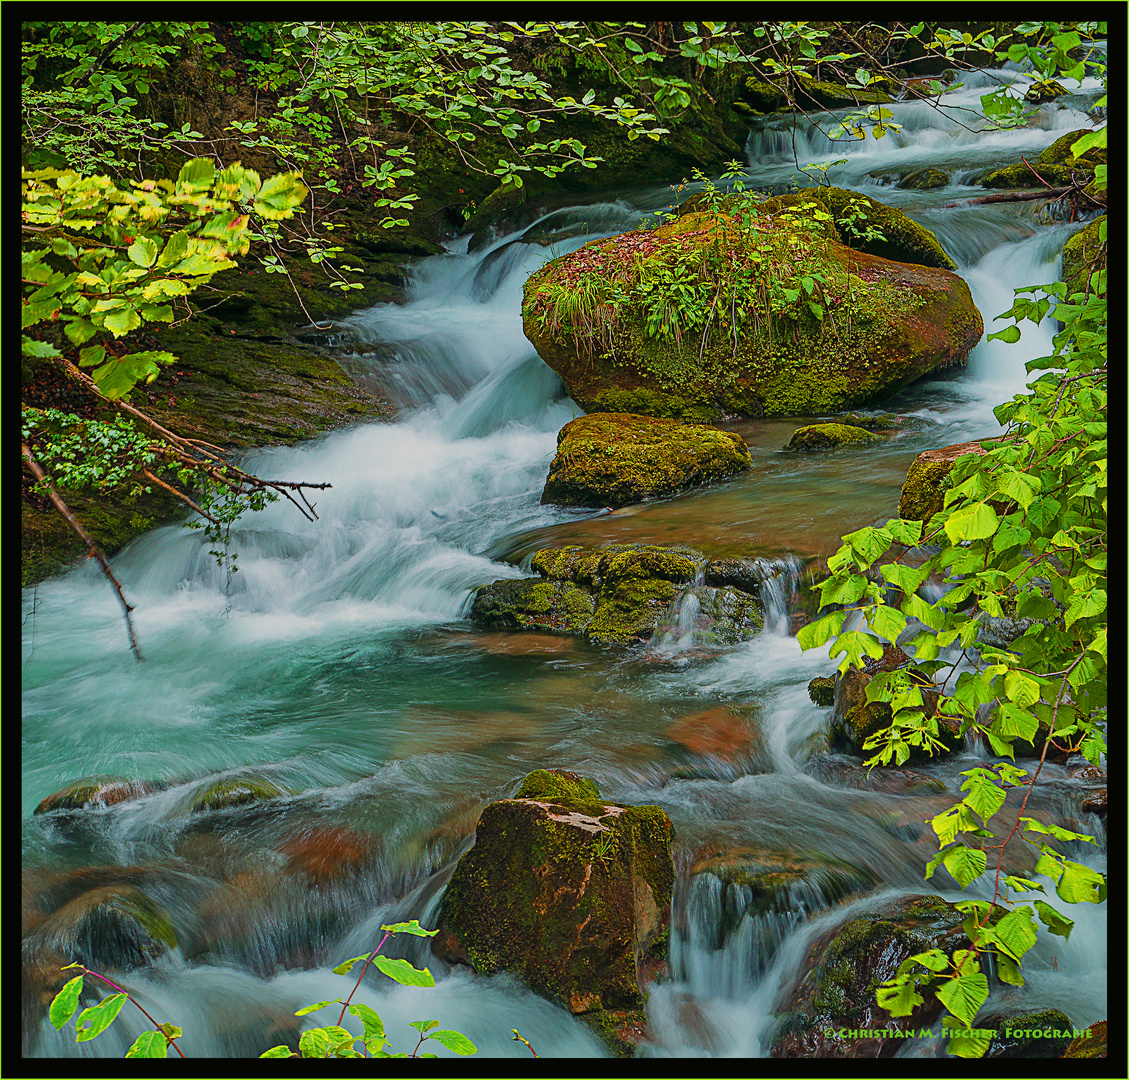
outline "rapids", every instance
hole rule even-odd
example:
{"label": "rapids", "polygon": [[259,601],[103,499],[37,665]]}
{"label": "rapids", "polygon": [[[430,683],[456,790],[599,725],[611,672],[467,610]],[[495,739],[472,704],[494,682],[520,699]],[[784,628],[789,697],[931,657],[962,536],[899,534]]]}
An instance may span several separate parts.
{"label": "rapids", "polygon": [[[1024,361],[1049,351],[1050,330],[1026,328],[1018,344],[980,341],[965,369],[919,382],[878,407],[910,418],[894,438],[859,453],[790,455],[780,449],[805,418],[738,423],[754,458],[750,472],[700,491],[603,515],[542,506],[538,500],[560,426],[580,413],[522,335],[520,309],[523,280],[546,259],[649,220],[676,198],[669,187],[651,187],[556,211],[468,252],[466,237],[414,267],[406,302],[357,312],[337,328],[330,346],[351,373],[382,388],[402,409],[396,422],[357,425],[303,445],[249,453],[244,466],[260,474],[333,483],[318,499],[315,523],[276,503],[232,529],[239,572],[215,560],[198,533],[171,526],[148,532],[115,559],[147,661],[136,665],[127,647],[116,599],[90,565],[24,590],[22,832],[24,869],[32,883],[89,866],[147,867],[153,896],[183,929],[181,946],[149,968],[119,976],[152,1010],[182,1027],[188,1055],[258,1055],[298,1007],[348,992],[330,966],[373,946],[381,922],[433,917],[453,861],[469,845],[477,813],[536,767],[572,769],[594,778],[609,799],[664,806],[676,826],[670,981],[653,988],[644,1054],[763,1056],[781,998],[800,976],[806,946],[818,932],[868,908],[877,892],[829,909],[817,891],[795,891],[791,911],[756,915],[712,876],[687,874],[696,849],[753,841],[835,857],[870,875],[887,894],[949,891],[922,880],[921,822],[956,799],[962,770],[984,757],[979,749],[922,767],[945,791],[926,796],[878,790],[850,760],[814,749],[829,715],[809,702],[806,682],[833,669],[823,649],[804,654],[789,633],[789,615],[842,533],[893,516],[906,468],[920,450],[994,434],[993,407],[1025,386]],[[1062,245],[1078,224],[1039,221],[1031,203],[966,206],[974,175],[1037,152],[1087,119],[1095,88],[1089,85],[1041,109],[1033,126],[983,135],[963,112],[949,119],[925,102],[893,105],[901,131],[840,147],[813,130],[771,117],[749,137],[747,185],[766,190],[804,181],[798,166],[844,157],[829,179],[898,206],[936,232],[959,266],[987,323],[1010,306],[1013,288],[1055,280]],[[692,544],[711,554],[760,557],[769,609],[763,633],[737,648],[705,648],[694,640],[694,596],[649,647],[623,652],[534,635],[523,649],[509,636],[475,631],[465,617],[473,589],[497,578],[522,576],[538,546],[625,541]],[[409,955],[436,971],[436,989],[401,987],[369,977],[358,998],[381,1013],[395,1049],[411,1049],[409,1021],[434,1016],[473,1039],[483,1055],[526,1055],[509,1030],[516,1027],[543,1056],[601,1055],[601,1044],[582,1023],[510,980],[446,970],[411,941]],[[309,891],[287,886],[249,898],[205,949],[202,913],[233,866],[249,876],[277,871],[287,841],[327,826],[368,838],[362,873]],[[1044,933],[1029,960],[1028,1003],[1065,1010],[1078,1028],[1105,1017],[1105,904],[1068,912],[1078,923],[1068,945]],[[31,814],[40,800],[70,781],[99,773],[166,782],[147,798],[88,813],[79,828]],[[665,733],[677,718],[726,705],[747,711],[759,733],[750,752],[727,759],[696,756]],[[191,793],[218,775],[248,769],[290,793],[250,813],[189,814]],[[36,1056],[120,1055],[141,1029],[128,1006],[110,1032],[84,1045],[44,1024],[33,1036]],[[1104,870],[1104,827],[1071,802],[1062,768],[1046,767],[1036,808],[1099,838],[1099,849],[1073,854]],[[926,167],[944,168],[952,182],[938,191],[902,191],[890,179]],[[944,103],[972,107],[992,73],[973,73]],[[935,1057],[937,1041],[921,1040],[900,1053]]]}

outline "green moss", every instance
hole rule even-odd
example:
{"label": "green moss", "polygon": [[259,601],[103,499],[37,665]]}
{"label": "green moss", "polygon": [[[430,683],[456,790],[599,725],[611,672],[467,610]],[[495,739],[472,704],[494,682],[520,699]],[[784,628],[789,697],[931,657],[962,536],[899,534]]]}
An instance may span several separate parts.
{"label": "green moss", "polygon": [[582,1014],[581,1020],[594,1030],[614,1057],[621,1058],[634,1058],[638,1039],[646,1027],[647,1018],[644,1010],[599,1010],[594,1012]]}
{"label": "green moss", "polygon": [[598,786],[590,779],[569,771],[537,769],[525,777],[514,797],[520,799],[532,799],[562,803],[571,802],[589,803],[601,798]]}
{"label": "green moss", "polygon": [[197,812],[225,809],[278,798],[287,794],[283,790],[268,780],[251,777],[236,777],[218,780],[202,788],[192,799],[191,810]]}
{"label": "green moss", "polygon": [[1092,147],[1076,159],[1071,152],[1073,145],[1083,136],[1091,133],[1089,129],[1075,129],[1059,138],[1038,156],[1039,165],[1063,165],[1080,167],[1085,170],[1092,171],[1095,165],[1107,161],[1106,149],[1099,147]]}
{"label": "green moss", "polygon": [[[648,331],[642,300],[631,299],[653,260],[693,260],[693,252],[714,242],[744,244],[729,218],[691,212],[649,233],[633,233],[594,242],[547,265],[527,279],[523,312],[526,333],[544,360],[560,374],[570,395],[584,408],[604,408],[631,395],[632,407],[686,415],[694,408],[753,416],[829,412],[888,393],[937,366],[962,361],[982,333],[982,322],[962,279],[920,264],[897,269],[844,247],[787,217],[784,204],[758,218],[760,273],[766,274],[764,307],[744,319],[736,345],[731,331],[692,335],[681,340]],[[821,322],[799,299],[804,275],[836,300]],[[931,234],[913,225],[923,246]],[[795,302],[784,292],[793,280]],[[623,295],[612,306],[609,298],[618,289]]]}
{"label": "green moss", "polygon": [[1072,182],[1072,168],[1065,165],[1035,165],[1038,174],[1022,162],[992,171],[979,182],[984,187],[992,189],[1022,189],[1043,187],[1043,180],[1054,186],[1069,186]]}
{"label": "green moss", "polygon": [[808,685],[809,697],[814,704],[821,707],[826,707],[834,704],[834,690],[835,682],[833,677],[816,677],[810,681]]}
{"label": "green moss", "polygon": [[479,233],[507,214],[521,207],[527,199],[528,191],[525,186],[500,185],[479,204],[476,210],[466,222],[461,231],[465,233]]}
{"label": "green moss", "polygon": [[1042,104],[1056,99],[1069,93],[1059,82],[1049,80],[1037,80],[1032,83],[1023,99],[1030,104]]}
{"label": "green moss", "polygon": [[[1041,1009],[1023,1013],[1001,1016],[993,1016],[982,1026],[990,1026],[997,1030],[984,1057],[988,1058],[1051,1058],[1063,1056],[1072,1043],[1074,1026],[1073,1021],[1064,1013],[1056,1009]],[[1022,1032],[1041,1032],[1039,1036],[1023,1038]],[[1057,1036],[1049,1034],[1056,1031],[1063,1033]]]}
{"label": "green moss", "polygon": [[905,520],[919,520],[926,522],[943,507],[944,493],[948,486],[948,477],[952,467],[953,461],[925,461],[915,460],[908,470],[906,480],[901,490],[899,505],[899,516]]}
{"label": "green moss", "polygon": [[934,168],[928,168],[915,171],[904,176],[898,183],[898,187],[909,190],[931,190],[947,186],[950,181],[949,175],[941,170]]}
{"label": "green moss", "polygon": [[40,802],[33,813],[39,814],[62,810],[80,810],[94,808],[101,808],[131,799],[138,798],[163,786],[158,783],[143,781],[132,781],[116,777],[98,777],[77,781],[52,794]]}
{"label": "green moss", "polygon": [[541,502],[585,506],[618,506],[675,493],[688,487],[720,479],[749,467],[752,459],[741,435],[706,426],[685,424],[644,416],[602,413],[577,419],[564,426],[558,437],[558,452],[550,468]]}
{"label": "green moss", "polygon": [[[1107,264],[1107,244],[1099,238],[1100,226],[1108,220],[1105,214],[1071,235],[1064,247],[1062,257],[1062,276],[1067,285],[1069,294],[1086,292],[1089,285],[1093,291],[1092,277],[1097,271],[1104,270]],[[1106,295],[1103,288],[1098,295]]]}
{"label": "green moss", "polygon": [[877,441],[878,437],[863,428],[842,424],[819,424],[798,428],[793,434],[785,449],[801,451],[813,451],[833,448],[852,443]]}

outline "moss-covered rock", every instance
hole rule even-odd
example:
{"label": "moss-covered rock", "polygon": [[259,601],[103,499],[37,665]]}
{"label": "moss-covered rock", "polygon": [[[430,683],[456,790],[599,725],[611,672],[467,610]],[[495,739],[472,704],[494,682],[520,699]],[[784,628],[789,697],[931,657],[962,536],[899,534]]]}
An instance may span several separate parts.
{"label": "moss-covered rock", "polygon": [[1062,1054],[1062,1058],[1107,1058],[1107,1021],[1102,1020],[1090,1025],[1083,1034],[1075,1038]]}
{"label": "moss-covered rock", "polygon": [[877,986],[894,975],[899,964],[911,955],[937,947],[948,951],[969,946],[962,928],[963,914],[937,896],[902,899],[884,905],[817,939],[809,949],[805,975],[784,1003],[781,1027],[769,1053],[776,1058],[808,1057],[827,1058],[891,1056],[905,1041],[900,1038],[840,1038],[840,1029],[917,1030],[932,1023],[941,1013],[941,1003],[929,992],[909,1016],[894,1018],[875,1003]]}
{"label": "moss-covered rock", "polygon": [[748,468],[752,459],[741,435],[698,424],[683,424],[653,417],[618,413],[600,413],[575,419],[563,427],[558,435],[558,451],[550,467],[541,502],[572,506],[615,507],[672,494],[689,487],[709,483]]}
{"label": "moss-covered rock", "polygon": [[[478,589],[469,616],[481,626],[503,629],[538,629],[582,636],[600,644],[629,644],[647,641],[670,615],[677,596],[706,567],[706,559],[697,551],[642,545],[610,545],[596,550],[576,547],[538,550],[530,564],[542,579],[501,580]],[[702,639],[728,645],[749,636],[763,627],[763,616],[754,596],[731,586],[693,585],[699,602]]]}
{"label": "moss-covered rock", "polygon": [[113,968],[124,969],[143,965],[177,946],[177,934],[167,913],[138,888],[128,885],[106,885],[85,892],[56,911],[32,932],[31,943],[36,951],[53,951],[97,969]]}
{"label": "moss-covered rock", "polygon": [[745,79],[740,92],[740,101],[762,113],[816,107],[832,109],[857,105],[884,104],[894,100],[889,93],[878,87],[859,88],[846,86],[827,80],[812,79],[806,72],[798,72],[798,82],[791,90],[797,105],[792,105],[788,96],[782,88],[771,81],[753,76]]}
{"label": "moss-covered rock", "polygon": [[[688,213],[650,232],[636,232],[596,241],[547,264],[526,281],[523,313],[525,332],[541,357],[560,375],[570,396],[589,412],[626,407],[653,415],[716,418],[725,414],[750,416],[824,413],[872,400],[938,367],[962,363],[984,329],[965,282],[943,269],[897,262],[846,247],[808,227],[794,206],[759,215],[752,238],[727,214]],[[756,261],[758,278],[736,339],[721,310],[708,325],[677,335],[661,331],[660,321],[686,299],[672,283],[686,268],[731,259]],[[819,291],[821,320],[801,297],[806,288]],[[819,199],[807,199],[808,215],[823,213]],[[716,294],[712,288],[699,296],[704,312]]]}
{"label": "moss-covered rock", "polygon": [[822,707],[828,707],[834,705],[835,681],[834,677],[817,677],[809,681],[808,688],[809,696],[813,704]]}
{"label": "moss-covered rock", "polygon": [[977,1022],[977,1026],[996,1029],[984,1057],[989,1058],[1053,1058],[1062,1056],[1074,1039],[1074,1023],[1066,1014],[1056,1009],[1042,1009],[1018,1014],[990,1014]]}
{"label": "moss-covered rock", "polygon": [[511,214],[525,204],[529,192],[525,186],[517,187],[510,184],[501,184],[479,203],[474,213],[468,218],[460,232],[481,234],[490,226]]}
{"label": "moss-covered rock", "polygon": [[967,454],[983,455],[988,453],[981,445],[982,440],[952,445],[923,452],[917,456],[907,472],[907,478],[901,490],[899,502],[899,516],[905,520],[919,520],[926,522],[943,507],[944,492],[948,489],[948,477],[957,459]]}
{"label": "moss-covered rock", "polygon": [[566,773],[558,790],[550,774],[541,769],[522,789],[538,792],[540,799],[521,797],[489,804],[478,821],[474,846],[460,861],[443,896],[433,948],[447,961],[469,964],[482,975],[507,970],[522,979],[532,990],[561,1003],[574,1014],[642,1009],[647,975],[656,962],[665,960],[674,872],[670,854],[671,822],[663,810],[655,806],[631,807],[599,800],[577,800],[596,786]]}
{"label": "moss-covered rock", "polygon": [[950,178],[948,174],[938,168],[927,168],[914,171],[902,177],[898,183],[898,187],[908,190],[932,190],[945,187],[949,184]]}
{"label": "moss-covered rock", "polygon": [[876,442],[878,437],[865,429],[844,424],[827,423],[807,426],[796,429],[785,449],[800,451],[814,451],[835,448],[846,444]]}
{"label": "moss-covered rock", "polygon": [[34,814],[104,808],[125,801],[138,798],[166,786],[158,782],[129,780],[118,777],[94,777],[77,781],[44,798],[34,810]]}
{"label": "moss-covered rock", "polygon": [[833,422],[861,428],[871,432],[883,432],[893,430],[901,426],[902,420],[897,414],[886,413],[882,414],[873,414],[854,412],[848,412],[836,416]]}
{"label": "moss-covered rock", "polygon": [[[913,665],[908,656],[900,648],[887,646],[882,659],[866,659],[863,669],[851,668],[835,677],[833,696],[834,711],[831,722],[835,745],[851,753],[869,756],[871,751],[864,750],[864,744],[870,736],[890,726],[893,716],[891,706],[887,701],[867,701],[867,687],[876,673],[906,670],[921,691],[926,719],[934,716],[939,698],[939,694],[927,673]],[[930,754],[919,747],[911,747],[909,761],[926,761],[940,753],[954,752],[963,745],[958,723],[946,717],[939,717],[936,736],[942,747]],[[899,762],[892,760],[890,766],[898,766]]]}
{"label": "moss-covered rock", "polygon": [[1062,256],[1062,276],[1068,288],[1068,294],[1089,292],[1106,295],[1105,287],[1098,288],[1093,276],[1107,267],[1107,244],[1100,236],[1100,226],[1107,221],[1107,215],[1102,215],[1073,234],[1066,242]]}
{"label": "moss-covered rock", "polygon": [[261,777],[246,775],[233,777],[226,777],[204,784],[192,797],[190,807],[193,812],[221,810],[262,802],[282,797],[287,793],[271,781]]}
{"label": "moss-covered rock", "polygon": [[1065,95],[1069,92],[1057,81],[1048,79],[1049,80],[1037,80],[1033,82],[1024,96],[1024,100],[1030,104],[1043,104]]}
{"label": "moss-covered rock", "polygon": [[1060,137],[1039,155],[1032,168],[1022,161],[993,171],[980,180],[981,185],[990,188],[1037,188],[1043,186],[1043,180],[1055,186],[1066,186],[1094,171],[1096,165],[1106,162],[1106,153],[1103,148],[1093,147],[1076,159],[1071,152],[1071,148],[1078,139],[1089,133],[1089,129],[1076,129]]}
{"label": "moss-covered rock", "polygon": [[894,261],[951,270],[957,267],[933,233],[901,211],[859,192],[836,187],[813,187],[793,195],[776,196],[761,203],[761,209],[772,213],[779,207],[816,200],[827,210],[842,242],[853,249]]}

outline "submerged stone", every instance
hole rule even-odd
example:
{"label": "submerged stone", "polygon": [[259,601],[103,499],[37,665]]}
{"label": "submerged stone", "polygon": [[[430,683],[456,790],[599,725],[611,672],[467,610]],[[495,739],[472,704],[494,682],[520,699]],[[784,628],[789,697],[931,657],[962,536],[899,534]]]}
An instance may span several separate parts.
{"label": "submerged stone", "polygon": [[131,968],[143,965],[177,946],[177,935],[168,914],[139,889],[129,885],[108,885],[92,889],[61,907],[33,931],[31,937],[38,948],[51,950],[94,968]]}
{"label": "submerged stone", "polygon": [[286,792],[270,781],[256,776],[223,777],[205,785],[194,794],[191,803],[191,811],[196,812],[226,809],[266,801],[284,796]]}
{"label": "submerged stone", "polygon": [[138,798],[157,790],[161,790],[165,785],[158,782],[129,780],[117,777],[94,777],[74,782],[44,799],[34,810],[34,815],[58,811],[70,811],[105,808],[122,802]]}
{"label": "submerged stone", "polygon": [[927,168],[914,171],[901,178],[897,187],[909,190],[931,190],[947,186],[950,181],[949,175],[940,169],[934,168]]}
{"label": "submerged stone", "polygon": [[803,451],[812,451],[830,449],[853,443],[863,443],[876,441],[879,437],[864,429],[844,424],[827,423],[807,426],[796,429],[785,449]]}
{"label": "submerged stone", "polygon": [[642,1009],[647,979],[665,960],[674,872],[670,854],[671,824],[664,810],[654,806],[626,806],[604,801],[591,781],[573,774],[539,770],[528,777],[516,797],[489,804],[478,821],[474,845],[460,861],[443,896],[433,946],[436,954],[450,962],[469,964],[482,975],[508,970],[537,992],[589,1020],[596,1027],[623,1019],[598,1014]]}
{"label": "submerged stone", "polygon": [[541,502],[572,506],[615,507],[668,495],[727,477],[750,467],[752,459],[741,435],[701,424],[684,424],[649,416],[620,413],[601,413],[578,418],[565,425],[558,435],[558,451],[550,467]]}

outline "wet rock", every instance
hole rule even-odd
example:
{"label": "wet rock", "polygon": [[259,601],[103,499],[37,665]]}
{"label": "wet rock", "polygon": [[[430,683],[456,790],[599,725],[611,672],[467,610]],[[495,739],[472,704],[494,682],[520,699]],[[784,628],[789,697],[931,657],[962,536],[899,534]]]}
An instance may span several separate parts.
{"label": "wet rock", "polygon": [[550,467],[541,502],[570,506],[617,507],[667,495],[715,481],[749,468],[752,459],[741,435],[700,424],[683,424],[653,417],[620,413],[600,413],[575,419],[563,427],[558,435],[558,451]]}
{"label": "wet rock", "polygon": [[282,797],[287,793],[272,782],[264,778],[244,775],[236,777],[224,777],[206,784],[193,795],[190,806],[193,812],[221,810],[262,802]]}
{"label": "wet rock", "polygon": [[108,885],[90,890],[63,906],[37,927],[29,937],[39,949],[55,952],[97,969],[126,969],[144,965],[178,945],[177,935],[168,914],[139,889],[129,885]]}
{"label": "wet rock", "polygon": [[754,751],[759,741],[758,734],[745,717],[728,708],[721,707],[682,717],[667,728],[667,737],[697,754],[710,755],[731,762],[746,757]]}
{"label": "wet rock", "polygon": [[821,707],[826,707],[834,704],[834,691],[835,681],[834,677],[817,677],[808,682],[809,697],[814,704]]}
{"label": "wet rock", "polygon": [[943,793],[947,790],[944,783],[939,779],[911,769],[892,767],[870,769],[854,759],[839,755],[819,755],[806,762],[803,771],[816,777],[825,783],[887,794],[923,796]]}
{"label": "wet rock", "polygon": [[[647,641],[670,618],[678,596],[706,566],[706,558],[694,550],[646,545],[612,545],[598,549],[571,547],[538,550],[530,565],[543,579],[500,580],[477,590],[469,616],[480,625],[496,629],[531,629],[578,635],[603,644],[627,644]],[[727,644],[749,636],[763,626],[763,616],[753,597],[730,586],[721,589],[694,585],[699,601],[703,636]]]}
{"label": "wet rock", "polygon": [[474,234],[479,243],[469,249],[473,251],[482,246],[488,227],[508,218],[526,202],[528,190],[525,186],[517,187],[507,184],[501,184],[482,200],[472,215],[467,219],[460,232]]}
{"label": "wet rock", "polygon": [[[524,330],[543,360],[560,375],[570,396],[589,413],[609,411],[713,421],[722,416],[809,415],[833,411],[875,398],[943,366],[963,363],[984,329],[965,282],[942,267],[951,263],[932,235],[897,212],[849,192],[822,188],[753,205],[758,214],[754,237],[745,234],[727,212],[689,212],[653,230],[600,239],[546,264],[526,281],[523,308]],[[673,304],[665,292],[672,256],[740,262],[756,252],[760,265],[774,265],[772,288],[787,289],[773,309],[754,307],[737,337],[713,324],[672,330],[654,314]],[[883,252],[855,233],[858,250],[834,239],[836,221],[861,227],[863,214],[886,232]],[[804,279],[813,287],[819,277],[828,308],[820,320],[800,297]],[[802,274],[791,251],[800,240],[811,253]],[[896,250],[908,261],[893,261],[884,253]]]}
{"label": "wet rock", "polygon": [[469,964],[481,974],[510,971],[536,992],[602,1024],[622,1022],[613,1017],[593,1018],[591,1013],[641,1010],[644,1002],[644,985],[653,961],[665,961],[673,877],[670,847],[672,828],[666,813],[658,807],[628,807],[604,801],[591,780],[571,774],[538,770],[529,776],[514,798],[489,804],[480,816],[474,846],[460,861],[442,899],[433,951],[447,961]]}
{"label": "wet rock", "polygon": [[819,424],[798,428],[793,434],[785,449],[803,451],[812,451],[830,449],[853,443],[875,442],[878,437],[865,429],[842,424]]}
{"label": "wet rock", "polygon": [[704,581],[707,586],[721,587],[730,586],[750,595],[759,596],[762,584],[762,565],[755,559],[728,558],[709,561],[705,569]]}
{"label": "wet rock", "polygon": [[1042,104],[1056,99],[1069,93],[1058,81],[1049,80],[1037,80],[1033,82],[1024,96],[1024,100],[1030,104]]}
{"label": "wet rock", "polygon": [[1103,1020],[1090,1025],[1081,1036],[1075,1037],[1062,1055],[1063,1058],[1107,1058],[1107,1021]]}
{"label": "wet rock", "polygon": [[1062,256],[1062,276],[1068,287],[1068,294],[1089,292],[1104,296],[1107,290],[1098,287],[1098,282],[1093,275],[1105,269],[1107,264],[1107,244],[1100,239],[1100,227],[1108,218],[1103,215],[1073,234],[1066,242]]}
{"label": "wet rock", "polygon": [[323,885],[355,875],[371,855],[371,842],[367,836],[337,827],[315,827],[285,842],[278,850],[289,859],[289,870],[303,874],[314,884]]}
{"label": "wet rock", "polygon": [[949,175],[940,169],[934,168],[927,168],[912,172],[901,178],[898,184],[900,188],[911,190],[931,190],[947,186],[950,181]]}
{"label": "wet rock", "polygon": [[1082,802],[1082,809],[1087,812],[1096,814],[1104,820],[1107,812],[1108,791],[1103,788],[1091,792],[1086,795]]}
{"label": "wet rock", "polygon": [[871,432],[881,432],[896,429],[902,425],[902,418],[896,414],[887,413],[883,414],[872,414],[856,412],[841,413],[833,422],[865,429]]}
{"label": "wet rock", "polygon": [[957,459],[967,454],[985,455],[987,451],[980,444],[992,440],[980,440],[947,446],[938,449],[925,451],[917,456],[908,471],[906,481],[901,490],[899,505],[899,516],[905,520],[919,520],[926,522],[943,507],[944,492],[948,487],[948,477]]}
{"label": "wet rock", "polygon": [[[895,646],[887,646],[881,659],[868,659],[862,670],[851,668],[835,676],[834,707],[832,730],[837,744],[851,752],[869,757],[872,752],[864,749],[865,742],[872,735],[890,726],[893,716],[890,703],[882,701],[868,701],[866,688],[875,674],[902,669],[909,671],[921,689],[926,719],[933,716],[939,699],[939,694],[928,675],[911,664],[909,656]],[[954,752],[964,744],[959,732],[959,723],[947,717],[939,717],[937,736],[944,748],[931,755],[919,747],[911,747],[909,760],[926,761],[940,753]]]}
{"label": "wet rock", "polygon": [[92,809],[100,809],[139,797],[168,786],[159,782],[130,780],[118,777],[93,777],[74,782],[42,800],[34,810],[34,814]]}
{"label": "wet rock", "polygon": [[839,1029],[919,1029],[934,1022],[942,1012],[941,1003],[929,992],[910,1016],[895,1019],[875,1003],[875,987],[894,976],[899,964],[911,955],[937,947],[948,951],[969,946],[962,928],[963,914],[936,895],[895,901],[881,906],[816,939],[809,948],[803,978],[784,1002],[780,1028],[769,1053],[774,1058],[812,1057],[825,1058],[864,1057],[891,1057],[905,1044],[902,1038],[839,1038]]}
{"label": "wet rock", "polygon": [[740,846],[715,853],[701,852],[690,868],[691,881],[698,875],[709,874],[721,880],[720,923],[717,929],[716,947],[720,947],[727,935],[734,930],[747,915],[812,911],[873,888],[878,882],[869,871],[817,853],[778,850],[757,846]]}
{"label": "wet rock", "polygon": [[987,188],[1041,188],[1044,181],[1053,186],[1066,186],[1072,184],[1076,178],[1081,181],[1094,172],[1095,166],[1106,161],[1105,149],[1094,147],[1087,151],[1079,159],[1074,159],[1071,149],[1074,143],[1084,135],[1089,133],[1087,129],[1078,129],[1062,136],[1040,154],[1031,168],[1022,161],[993,171],[979,182]]}
{"label": "wet rock", "polygon": [[1052,1058],[1061,1056],[1074,1039],[1074,1025],[1070,1018],[1059,1010],[1045,1009],[1015,1014],[990,1014],[975,1022],[978,1027],[995,1029],[998,1033],[993,1036],[984,1057],[989,1058]]}

